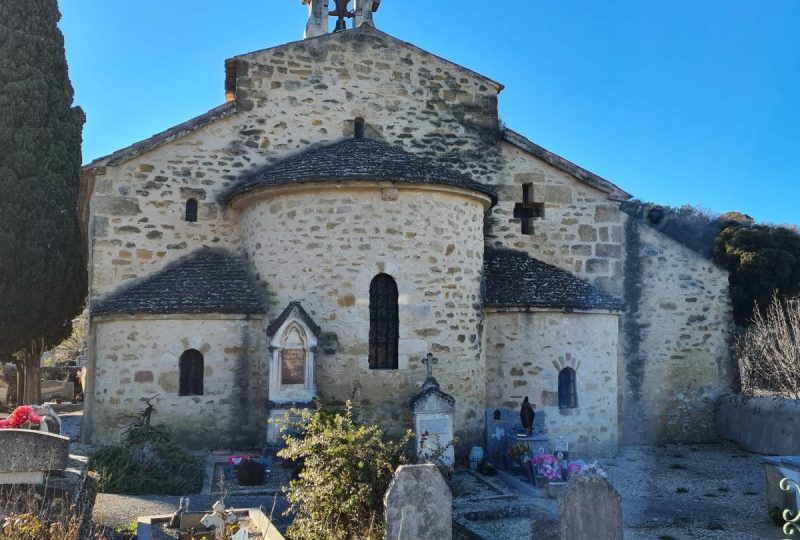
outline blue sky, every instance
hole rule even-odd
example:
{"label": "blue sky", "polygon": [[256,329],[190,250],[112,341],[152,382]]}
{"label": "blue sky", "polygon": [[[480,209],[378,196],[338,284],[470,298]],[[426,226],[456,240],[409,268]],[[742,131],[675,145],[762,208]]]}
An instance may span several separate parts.
{"label": "blue sky", "polygon": [[[513,2],[466,0],[383,0],[375,22],[380,29],[507,85],[498,102],[503,122],[537,143],[611,181],[641,199],[672,205],[688,203],[719,212],[736,209],[768,223],[800,223],[800,117],[800,0],[528,0]],[[224,58],[302,38],[307,10],[296,0],[137,0],[60,0],[62,28],[76,101],[88,114],[84,132],[84,162],[126,146],[208,110],[224,101]]]}

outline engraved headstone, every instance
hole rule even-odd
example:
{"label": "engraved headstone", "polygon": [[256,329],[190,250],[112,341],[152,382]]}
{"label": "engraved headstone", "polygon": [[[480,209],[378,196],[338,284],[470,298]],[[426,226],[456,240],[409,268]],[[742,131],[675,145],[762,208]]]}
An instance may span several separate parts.
{"label": "engraved headstone", "polygon": [[444,478],[437,468],[431,464],[422,465],[404,465],[398,468],[384,498],[385,518],[385,538],[393,540],[450,540],[452,536],[452,494]]}
{"label": "engraved headstone", "polygon": [[537,411],[535,417],[531,436],[522,438],[516,436],[523,431],[519,411],[501,407],[485,409],[486,443],[488,459],[493,465],[503,467],[503,457],[507,451],[509,441],[517,441],[525,443],[533,451],[537,451],[541,446],[547,450],[548,440],[544,434],[545,418],[545,411]]}
{"label": "engraved headstone", "polygon": [[497,407],[499,408],[489,408],[485,410],[486,441],[487,455],[489,461],[496,466],[502,466],[503,462],[503,456],[507,450],[507,436],[515,434],[517,427],[521,427],[519,420],[519,412],[510,409]]}
{"label": "engraved headstone", "polygon": [[595,540],[601,538],[605,540],[622,540],[623,532],[621,498],[619,494],[603,475],[592,474],[590,475],[579,475],[569,480],[565,496],[559,500],[559,518],[560,532],[559,539],[564,540]]}

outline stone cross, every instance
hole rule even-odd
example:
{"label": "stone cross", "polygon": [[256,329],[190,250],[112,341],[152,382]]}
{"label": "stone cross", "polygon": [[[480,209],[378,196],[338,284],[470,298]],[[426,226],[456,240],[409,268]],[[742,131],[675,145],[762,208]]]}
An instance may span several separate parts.
{"label": "stone cross", "polygon": [[531,224],[532,219],[544,217],[544,203],[534,201],[533,186],[529,184],[523,184],[523,201],[514,205],[513,217],[521,220],[521,233],[526,235],[533,234],[533,228]]}
{"label": "stone cross", "polygon": [[427,379],[433,378],[432,369],[433,365],[438,363],[438,358],[434,357],[432,353],[428,353],[425,358],[420,361],[426,365],[427,369]]}

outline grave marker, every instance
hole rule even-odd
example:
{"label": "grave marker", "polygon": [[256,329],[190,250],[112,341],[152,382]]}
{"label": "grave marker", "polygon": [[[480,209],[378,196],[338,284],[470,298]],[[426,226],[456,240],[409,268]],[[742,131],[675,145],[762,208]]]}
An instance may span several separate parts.
{"label": "grave marker", "polygon": [[585,474],[574,477],[568,482],[566,494],[559,501],[559,514],[560,540],[622,540],[623,532],[621,498],[619,494],[604,476],[596,474]]}
{"label": "grave marker", "polygon": [[429,464],[421,465],[405,465],[398,468],[384,498],[385,518],[385,533],[384,538],[394,540],[452,540],[452,495],[446,481],[435,465]]}

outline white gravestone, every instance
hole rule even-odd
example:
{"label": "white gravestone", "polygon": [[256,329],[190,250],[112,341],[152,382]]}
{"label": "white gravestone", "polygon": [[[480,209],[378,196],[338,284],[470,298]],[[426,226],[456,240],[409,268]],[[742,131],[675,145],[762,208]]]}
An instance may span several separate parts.
{"label": "white gravestone", "polygon": [[446,448],[441,458],[443,464],[452,467],[455,461],[452,443],[453,437],[453,424],[454,398],[441,391],[438,383],[432,375],[432,366],[439,361],[429,353],[423,361],[427,366],[427,376],[420,392],[411,401],[412,412],[414,417],[414,426],[416,438],[416,450],[419,457],[429,456],[441,448]]}

